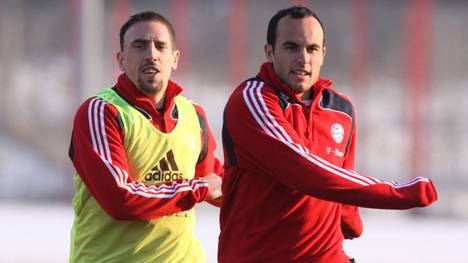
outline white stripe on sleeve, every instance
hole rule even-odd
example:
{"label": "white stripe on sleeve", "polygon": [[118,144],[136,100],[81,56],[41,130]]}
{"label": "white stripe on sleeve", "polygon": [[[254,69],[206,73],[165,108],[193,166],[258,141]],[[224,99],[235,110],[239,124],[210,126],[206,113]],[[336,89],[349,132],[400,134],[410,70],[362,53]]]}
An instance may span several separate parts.
{"label": "white stripe on sleeve", "polygon": [[[267,134],[285,144],[291,149],[310,162],[334,174],[353,182],[366,186],[374,183],[365,182],[368,181],[357,177],[351,173],[347,174],[340,171],[341,168],[332,165],[325,161],[321,162],[317,161],[314,155],[309,155],[304,151],[302,147],[298,147],[292,140],[282,127],[276,122],[266,106],[266,104],[263,100],[261,93],[262,85],[258,86],[250,86],[248,82],[247,85],[243,92],[244,100],[248,106],[253,104],[262,105],[262,107],[257,108],[258,114],[252,107],[248,107],[257,122]],[[275,132],[273,133],[268,131],[266,127],[272,128]],[[257,92],[250,92],[251,89],[257,89]],[[281,134],[283,132],[282,136],[277,136],[277,134]],[[272,120],[276,123],[272,124],[271,120]],[[289,141],[283,138],[289,138]],[[281,129],[277,129],[277,127],[281,127]]]}
{"label": "white stripe on sleeve", "polygon": [[429,182],[428,178],[419,177],[407,183],[402,184],[398,184],[394,182],[383,182],[376,178],[363,176],[352,170],[344,169],[334,165],[323,159],[313,154],[311,154],[307,148],[299,143],[294,142],[287,132],[285,130],[275,119],[271,114],[264,100],[261,92],[263,87],[263,82],[252,81],[248,81],[246,86],[243,91],[243,98],[253,117],[263,130],[270,136],[278,140],[286,145],[295,152],[313,164],[326,170],[336,175],[348,180],[365,186],[369,185],[373,185],[377,183],[384,183],[395,188],[401,188],[413,185],[419,182]]}
{"label": "white stripe on sleeve", "polygon": [[99,98],[95,98],[90,101],[88,112],[88,120],[91,138],[93,144],[93,148],[106,166],[119,187],[124,189],[133,194],[144,196],[150,198],[171,198],[179,193],[187,191],[195,191],[201,187],[206,187],[209,185],[205,181],[196,179],[192,180],[185,180],[177,184],[155,186],[155,185],[147,186],[140,182],[136,182],[129,179],[128,173],[117,166],[113,165],[111,157],[110,150],[105,129],[104,112],[106,102]]}

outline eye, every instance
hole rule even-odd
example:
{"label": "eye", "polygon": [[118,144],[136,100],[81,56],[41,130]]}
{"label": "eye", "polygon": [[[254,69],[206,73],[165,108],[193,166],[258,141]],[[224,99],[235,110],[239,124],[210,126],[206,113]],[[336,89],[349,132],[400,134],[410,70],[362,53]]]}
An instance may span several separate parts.
{"label": "eye", "polygon": [[307,47],[307,52],[309,53],[313,53],[319,51],[319,47],[315,45]]}
{"label": "eye", "polygon": [[137,41],[132,43],[132,47],[136,49],[144,49],[146,47],[146,43],[142,41]]}
{"label": "eye", "polygon": [[294,51],[297,47],[293,45],[288,45],[284,46],[284,48],[285,50]]}
{"label": "eye", "polygon": [[165,50],[167,48],[166,45],[162,45],[160,44],[155,47],[159,50]]}
{"label": "eye", "polygon": [[160,50],[161,51],[165,50],[166,48],[167,50],[167,46],[168,46],[166,42],[160,41],[156,41],[155,44],[156,49]]}

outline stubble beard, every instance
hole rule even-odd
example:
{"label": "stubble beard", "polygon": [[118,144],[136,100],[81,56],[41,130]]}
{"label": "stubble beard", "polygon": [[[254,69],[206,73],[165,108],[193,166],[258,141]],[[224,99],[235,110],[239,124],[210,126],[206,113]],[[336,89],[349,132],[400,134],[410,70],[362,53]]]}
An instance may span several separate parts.
{"label": "stubble beard", "polygon": [[138,80],[138,85],[139,89],[145,93],[150,94],[155,94],[162,90],[162,84],[157,82],[156,80],[150,82],[148,81],[143,80],[140,76]]}
{"label": "stubble beard", "polygon": [[295,91],[301,93],[307,90],[308,88],[309,87],[305,87],[304,83],[298,82],[291,80],[290,80],[286,83]]}
{"label": "stubble beard", "polygon": [[309,82],[298,82],[291,80],[290,79],[288,83],[287,81],[288,86],[294,90],[296,94],[299,94],[302,98],[303,96],[308,97],[308,95],[309,95],[313,85],[309,85]]}

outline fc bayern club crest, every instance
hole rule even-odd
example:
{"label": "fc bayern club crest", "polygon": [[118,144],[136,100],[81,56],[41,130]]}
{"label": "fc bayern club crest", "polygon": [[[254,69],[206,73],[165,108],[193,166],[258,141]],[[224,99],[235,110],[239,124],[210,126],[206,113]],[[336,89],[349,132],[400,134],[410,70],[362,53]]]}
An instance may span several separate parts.
{"label": "fc bayern club crest", "polygon": [[331,133],[332,137],[336,143],[340,144],[343,140],[344,136],[344,129],[342,125],[338,123],[335,123],[331,125]]}

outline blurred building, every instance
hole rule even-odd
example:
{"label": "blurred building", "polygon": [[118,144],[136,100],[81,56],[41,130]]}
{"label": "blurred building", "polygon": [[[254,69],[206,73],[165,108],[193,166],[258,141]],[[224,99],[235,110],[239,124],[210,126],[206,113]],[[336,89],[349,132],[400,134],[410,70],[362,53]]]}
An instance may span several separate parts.
{"label": "blurred building", "polygon": [[87,97],[102,89],[113,85],[119,73],[114,56],[119,49],[118,30],[130,14],[150,8],[168,16],[175,26],[178,46],[182,54],[179,68],[173,78],[187,88],[184,94],[205,106],[221,150],[221,112],[230,93],[239,82],[255,74],[264,60],[263,48],[268,20],[279,9],[294,4],[303,4],[315,10],[325,24],[327,55],[322,75],[333,80],[336,88],[346,94],[354,101],[358,120],[357,170],[362,173],[384,179],[408,180],[416,175],[434,178],[439,190],[440,201],[425,211],[433,215],[468,217],[468,161],[468,119],[464,116],[468,111],[468,32],[465,27],[468,23],[468,3],[464,0],[409,0],[405,1],[365,0],[304,1],[256,0],[151,1],[101,0],[0,0],[0,143],[0,199],[58,201],[69,200],[73,193],[72,176],[73,172],[67,153],[74,113],[79,104]]}

